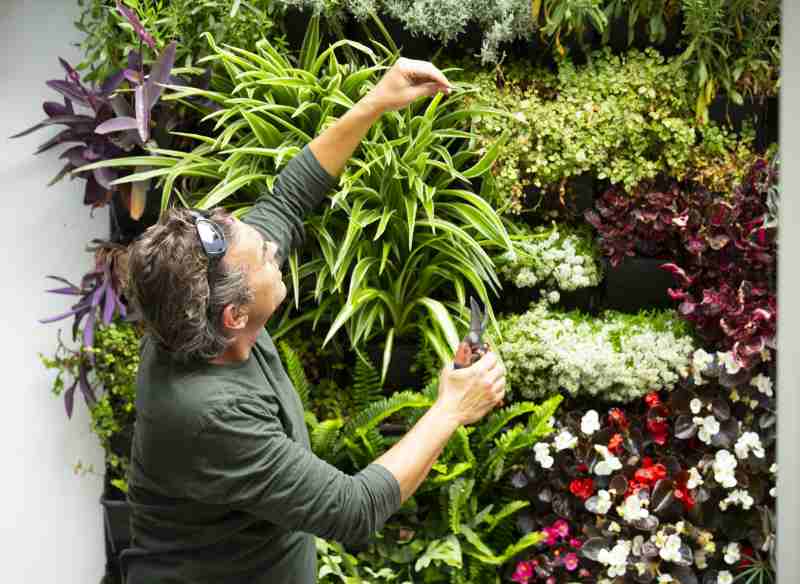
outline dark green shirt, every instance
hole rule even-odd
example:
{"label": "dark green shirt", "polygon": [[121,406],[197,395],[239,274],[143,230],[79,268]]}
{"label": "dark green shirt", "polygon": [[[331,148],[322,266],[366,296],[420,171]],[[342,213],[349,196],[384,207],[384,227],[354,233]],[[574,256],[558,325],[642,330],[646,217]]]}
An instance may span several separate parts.
{"label": "dark green shirt", "polygon": [[[312,535],[347,542],[365,541],[400,507],[400,484],[383,466],[372,464],[355,476],[346,475],[312,454],[300,400],[282,365],[271,337],[263,331],[246,362],[221,366],[208,364],[182,365],[173,360],[150,339],[143,340],[136,399],[137,416],[132,453],[129,494],[133,547],[122,557],[128,584],[206,583],[225,584],[308,584],[316,581],[316,553]],[[277,180],[272,195],[262,198],[244,219],[280,245],[282,257],[303,239],[302,216],[322,200],[334,183],[307,147],[289,163]]]}

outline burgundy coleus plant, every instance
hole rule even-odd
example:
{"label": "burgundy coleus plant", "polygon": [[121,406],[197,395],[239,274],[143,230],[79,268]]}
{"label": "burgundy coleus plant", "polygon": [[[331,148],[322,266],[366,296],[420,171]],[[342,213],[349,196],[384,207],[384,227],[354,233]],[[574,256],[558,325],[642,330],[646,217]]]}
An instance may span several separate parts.
{"label": "burgundy coleus plant", "polygon": [[668,292],[678,304],[679,313],[693,324],[708,346],[721,351],[733,350],[739,364],[750,369],[760,361],[764,351],[773,348],[777,318],[775,285],[776,265],[777,165],[764,159],[756,159],[744,180],[729,194],[714,193],[699,183],[691,181],[645,184],[629,195],[617,187],[610,188],[597,201],[594,209],[586,212],[585,219],[597,229],[599,246],[614,267],[627,256],[640,255],[672,259],[661,267],[674,275],[676,286]]}

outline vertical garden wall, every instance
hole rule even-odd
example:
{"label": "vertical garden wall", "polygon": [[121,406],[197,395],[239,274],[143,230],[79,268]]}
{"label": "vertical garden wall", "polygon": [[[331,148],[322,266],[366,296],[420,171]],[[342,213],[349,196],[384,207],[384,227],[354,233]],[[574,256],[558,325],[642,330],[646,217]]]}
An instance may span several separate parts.
{"label": "vertical garden wall", "polygon": [[124,497],[140,327],[125,298],[126,245],[170,206],[223,207],[242,216],[301,148],[363,95],[399,54],[434,61],[454,83],[455,91],[386,115],[368,134],[325,206],[307,219],[308,243],[287,261],[288,301],[269,325],[305,407],[315,453],[348,473],[360,469],[397,441],[435,399],[437,372],[467,328],[467,298],[476,296],[490,309],[489,334],[507,369],[512,400],[479,425],[458,430],[419,491],[363,550],[318,541],[321,582],[670,582],[714,584],[774,580],[775,504],[776,229],[779,204],[777,138],[780,15],[777,1],[722,2],[717,0],[438,2],[403,0],[326,2],[82,0],[82,63],[61,61],[65,76],[42,84],[46,126],[60,129],[40,146],[41,156],[59,156],[65,165],[55,180],[70,176],[85,183],[84,205],[111,208],[108,239],[94,242],[86,274],[58,274],[55,291],[72,299],[62,323],[82,348],[60,347],[42,361],[58,373],[55,388],[71,416],[77,400],[88,404],[95,432],[106,452],[107,579],[115,581],[117,552],[127,544]]}

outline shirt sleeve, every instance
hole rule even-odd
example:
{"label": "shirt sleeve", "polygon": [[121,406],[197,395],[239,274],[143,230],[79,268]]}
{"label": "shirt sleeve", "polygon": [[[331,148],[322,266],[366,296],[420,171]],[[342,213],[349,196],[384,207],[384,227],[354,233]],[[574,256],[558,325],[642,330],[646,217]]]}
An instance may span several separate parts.
{"label": "shirt sleeve", "polygon": [[328,174],[322,167],[307,145],[296,155],[279,174],[272,193],[260,197],[242,220],[260,230],[266,238],[278,244],[281,263],[285,260],[290,250],[304,242],[303,217],[319,204],[330,190],[335,186],[337,179]]}
{"label": "shirt sleeve", "polygon": [[395,477],[384,466],[372,464],[354,476],[347,475],[321,459],[287,436],[276,414],[258,400],[239,400],[214,411],[198,436],[190,495],[206,503],[229,505],[288,529],[308,532],[323,538],[354,544],[364,542],[383,527],[384,522],[400,507],[400,487]]}

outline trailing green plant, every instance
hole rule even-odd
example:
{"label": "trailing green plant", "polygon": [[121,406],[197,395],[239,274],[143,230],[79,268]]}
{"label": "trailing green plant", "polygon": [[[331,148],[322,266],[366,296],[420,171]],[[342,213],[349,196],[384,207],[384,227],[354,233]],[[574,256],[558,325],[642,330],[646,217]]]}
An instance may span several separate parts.
{"label": "trailing green plant", "polygon": [[524,224],[515,225],[511,237],[514,244],[513,252],[504,254],[496,259],[499,274],[519,288],[534,287],[551,291],[569,291],[598,285],[602,277],[602,267],[598,261],[599,251],[594,241],[594,234],[588,225],[573,227],[568,224],[554,222],[549,226],[528,227]]}
{"label": "trailing green plant", "polygon": [[777,91],[780,60],[780,1],[774,0],[682,0],[682,7],[686,48],[676,64],[681,67],[689,67],[696,97],[695,112],[699,121],[708,121],[708,109],[719,89],[723,89],[728,98],[735,103],[742,104],[745,95],[758,96],[774,95]]}
{"label": "trailing green plant", "polygon": [[[561,42],[562,37],[573,36],[584,53],[589,52],[585,43],[586,32],[593,30],[602,33],[606,30],[608,23],[607,15],[604,11],[600,0],[535,0],[534,5],[541,6],[545,23],[541,30],[544,36],[552,37],[557,52],[563,57],[567,52]],[[534,17],[538,17],[538,10],[534,9]]]}
{"label": "trailing green plant", "polygon": [[481,87],[479,102],[494,104],[513,115],[512,120],[487,118],[479,121],[475,127],[484,142],[491,143],[511,127],[511,134],[492,172],[496,197],[492,202],[499,210],[517,213],[536,205],[537,201],[526,201],[526,197],[542,190],[557,192],[562,199],[570,196],[568,179],[587,173],[594,177],[631,188],[643,180],[665,173],[679,177],[688,172],[692,160],[702,154],[715,155],[733,148],[736,139],[713,124],[699,132],[693,119],[691,93],[686,75],[651,49],[641,52],[633,51],[618,57],[606,49],[594,54],[590,64],[578,68],[568,60],[560,62],[557,76],[543,69],[530,70],[517,65],[502,69],[497,73],[477,72],[471,79]]}
{"label": "trailing green plant", "polygon": [[[266,0],[124,0],[124,5],[133,11],[150,34],[158,47],[164,47],[171,41],[177,41],[176,62],[183,67],[191,67],[208,52],[208,45],[202,37],[203,32],[209,32],[220,41],[237,46],[250,47],[263,37],[269,37],[282,51],[285,47],[280,28],[280,17],[276,10],[276,4]],[[129,52],[139,50],[139,39],[131,25],[115,8],[115,0],[77,0],[82,12],[75,24],[76,28],[85,35],[80,44],[84,59],[76,68],[85,72],[86,81],[100,81],[106,78],[115,70],[125,66]]]}
{"label": "trailing green plant", "polygon": [[[367,343],[385,338],[382,378],[388,369],[394,339],[419,333],[433,344],[443,362],[460,338],[452,317],[462,315],[468,285],[487,306],[490,292],[497,291],[498,282],[488,250],[508,250],[512,246],[502,222],[487,202],[469,189],[470,182],[485,175],[502,148],[502,139],[493,142],[481,156],[468,146],[477,136],[468,130],[473,116],[496,114],[490,107],[466,108],[463,101],[475,89],[461,84],[452,97],[417,102],[401,112],[388,112],[370,131],[344,173],[329,205],[307,219],[307,227],[316,242],[304,257],[295,249],[288,259],[296,307],[302,298],[319,303],[316,309],[305,308],[301,317],[293,318],[291,305],[278,323],[275,338],[302,321],[330,322],[326,343],[342,328],[357,352]],[[271,187],[280,168],[338,116],[346,111],[373,86],[375,75],[385,67],[372,50],[357,43],[341,40],[319,54],[318,20],[313,19],[301,52],[298,69],[265,40],[257,42],[256,52],[220,47],[209,37],[214,54],[206,60],[216,65],[211,90],[181,88],[164,99],[209,98],[221,106],[205,118],[216,123],[215,136],[193,135],[201,144],[190,152],[151,149],[150,170],[120,179],[124,181],[158,177],[162,182],[162,210],[178,199],[187,205],[207,209],[221,204],[240,216]],[[370,58],[372,66],[366,69],[339,62],[336,52],[346,46]],[[100,166],[125,165],[125,160],[114,160]]]}
{"label": "trailing green plant", "polygon": [[52,358],[40,356],[46,368],[55,370],[57,374],[53,386],[53,392],[59,396],[64,395],[69,413],[72,407],[70,394],[83,376],[83,382],[95,388],[94,399],[87,401],[91,419],[91,427],[105,452],[106,472],[110,484],[123,492],[127,491],[127,473],[129,461],[129,454],[135,416],[135,384],[139,361],[139,343],[141,333],[134,324],[120,321],[97,327],[92,346],[74,350],[61,343]]}
{"label": "trailing green plant", "polygon": [[655,388],[671,389],[689,364],[694,344],[686,323],[673,311],[646,311],[636,315],[606,311],[598,317],[587,316],[577,311],[565,312],[550,308],[546,302],[540,302],[523,315],[512,315],[499,321],[503,341],[496,346],[506,366],[509,383],[527,399],[536,399],[563,391],[572,395],[583,394],[595,396],[608,401],[628,402]]}
{"label": "trailing green plant", "polygon": [[[627,26],[627,41],[629,46],[634,42],[638,28],[645,26],[648,40],[655,45],[663,43],[667,35],[668,26],[672,23],[679,8],[680,0],[610,0],[606,5],[604,10],[609,23],[616,19],[625,19]],[[610,28],[606,27],[603,37],[605,43],[609,41]]]}

